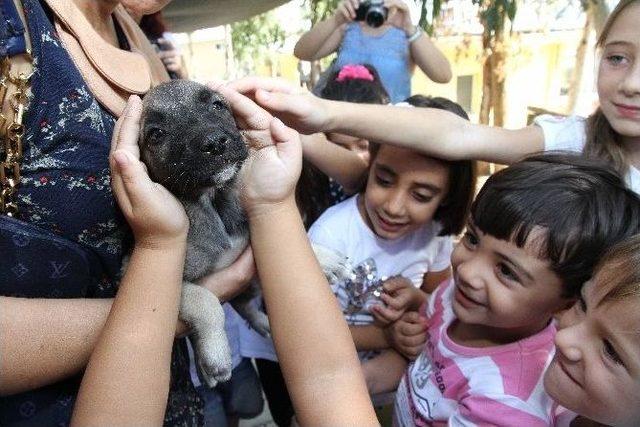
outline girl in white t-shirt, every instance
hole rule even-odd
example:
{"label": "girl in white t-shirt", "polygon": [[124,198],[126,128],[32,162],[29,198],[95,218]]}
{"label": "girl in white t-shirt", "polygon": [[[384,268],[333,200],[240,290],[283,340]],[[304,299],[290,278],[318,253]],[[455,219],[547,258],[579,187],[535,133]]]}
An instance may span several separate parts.
{"label": "girl in white t-shirt", "polygon": [[433,109],[394,109],[388,106],[375,106],[328,102],[308,95],[294,94],[295,90],[282,81],[254,78],[233,82],[232,87],[244,93],[255,93],[255,98],[259,104],[286,120],[288,124],[302,131],[342,132],[366,139],[415,149],[436,157],[448,159],[473,159],[509,164],[532,153],[560,149],[577,151],[598,157],[612,164],[626,179],[628,185],[636,192],[640,192],[640,26],[640,0],[621,0],[608,19],[598,40],[598,46],[601,50],[597,86],[600,107],[586,120],[574,118],[563,119],[540,118],[536,125],[514,130],[472,124],[446,112]]}
{"label": "girl in white t-shirt", "polygon": [[[313,243],[329,248],[346,256],[356,266],[370,259],[374,259],[379,279],[386,278],[380,304],[375,304],[369,309],[350,304],[350,293],[345,283],[334,283],[332,287],[350,327],[356,347],[360,351],[365,376],[371,392],[381,392],[395,388],[406,365],[405,359],[395,350],[376,352],[391,347],[384,327],[396,321],[407,311],[415,311],[438,284],[450,277],[450,257],[453,246],[453,237],[462,231],[475,187],[474,167],[471,161],[448,162],[434,159],[416,151],[388,145],[382,146],[372,143],[370,147],[371,163],[364,191],[327,210],[309,229],[309,238]],[[431,98],[416,96],[408,99],[409,105],[446,109],[466,118],[466,113],[458,104],[443,98]],[[390,371],[397,372],[397,376],[378,375]]]}

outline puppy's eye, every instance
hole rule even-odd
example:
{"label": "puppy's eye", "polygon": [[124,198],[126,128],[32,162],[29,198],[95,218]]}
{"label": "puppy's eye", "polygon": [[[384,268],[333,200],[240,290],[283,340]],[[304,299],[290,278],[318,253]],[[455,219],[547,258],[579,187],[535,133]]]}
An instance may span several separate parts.
{"label": "puppy's eye", "polygon": [[150,129],[149,129],[146,134],[146,140],[148,144],[153,145],[157,145],[163,138],[166,134],[166,131],[160,128],[155,127]]}
{"label": "puppy's eye", "polygon": [[211,104],[213,109],[216,110],[222,110],[226,108],[226,106],[223,101],[219,100],[216,100]]}
{"label": "puppy's eye", "polygon": [[202,103],[208,103],[212,97],[212,94],[210,90],[206,89],[203,89],[198,92],[197,97],[198,101]]}

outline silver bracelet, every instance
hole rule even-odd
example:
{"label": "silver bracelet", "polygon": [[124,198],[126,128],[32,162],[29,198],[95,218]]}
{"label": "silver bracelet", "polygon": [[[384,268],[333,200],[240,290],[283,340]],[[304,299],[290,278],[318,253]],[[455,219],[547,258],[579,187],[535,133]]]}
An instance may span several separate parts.
{"label": "silver bracelet", "polygon": [[416,29],[414,33],[410,36],[407,37],[407,41],[409,44],[413,42],[419,38],[423,33],[423,31],[421,27],[416,25]]}

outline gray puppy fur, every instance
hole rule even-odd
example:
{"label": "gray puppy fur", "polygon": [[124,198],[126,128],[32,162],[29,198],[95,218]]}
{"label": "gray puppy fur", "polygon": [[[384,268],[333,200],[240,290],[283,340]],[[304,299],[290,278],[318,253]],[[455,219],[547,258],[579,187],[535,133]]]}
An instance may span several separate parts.
{"label": "gray puppy fur", "polygon": [[[237,185],[237,174],[248,155],[248,148],[225,99],[218,93],[200,84],[185,80],[176,80],[159,85],[144,97],[140,140],[141,158],[147,167],[151,178],[171,191],[183,205],[190,221],[179,317],[191,326],[197,361],[207,383],[211,387],[230,378],[232,368],[230,348],[224,332],[224,313],[219,301],[208,289],[194,284],[198,279],[230,265],[248,245],[249,237],[248,223],[240,204]],[[249,302],[260,291],[254,282],[248,290],[231,301],[234,308],[256,331],[265,336],[270,333],[266,315]],[[344,279],[352,271],[345,258],[327,249],[313,247],[330,281]]]}

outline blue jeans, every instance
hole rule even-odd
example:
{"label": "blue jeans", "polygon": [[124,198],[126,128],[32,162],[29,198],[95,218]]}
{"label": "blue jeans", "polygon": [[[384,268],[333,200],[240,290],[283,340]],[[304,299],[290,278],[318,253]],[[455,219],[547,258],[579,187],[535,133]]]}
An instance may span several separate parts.
{"label": "blue jeans", "polygon": [[262,412],[264,404],[260,382],[256,371],[248,358],[243,358],[239,365],[233,369],[231,379],[225,383],[218,384],[213,390],[204,384],[196,388],[204,402],[204,427],[227,427],[227,417],[238,417],[244,419],[254,418]]}

